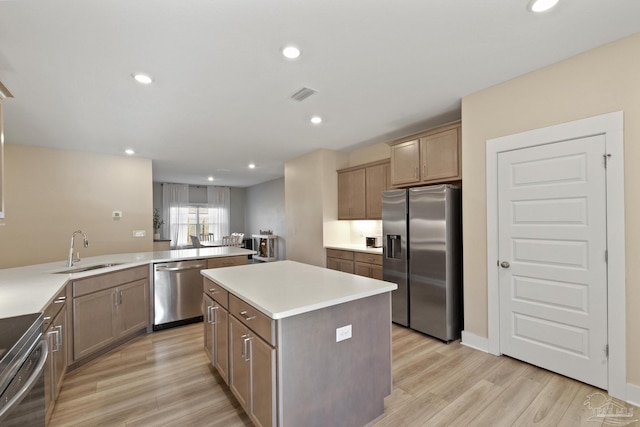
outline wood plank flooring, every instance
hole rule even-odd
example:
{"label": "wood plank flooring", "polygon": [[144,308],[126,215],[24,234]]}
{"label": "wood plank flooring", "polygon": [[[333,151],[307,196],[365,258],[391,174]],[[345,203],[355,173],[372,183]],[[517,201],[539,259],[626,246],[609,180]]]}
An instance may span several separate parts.
{"label": "wood plank flooring", "polygon": [[[594,416],[596,408],[605,406],[610,398],[604,391],[504,356],[497,357],[464,347],[458,342],[447,345],[411,330],[393,325],[393,392],[385,401],[385,414],[369,425],[374,427],[393,426],[606,426],[629,420],[607,416]],[[252,426],[250,421],[215,370],[211,367],[203,350],[202,323],[153,333],[140,337],[72,372],[67,375],[49,426]],[[640,409],[612,398],[613,403],[634,412],[629,426],[640,427]],[[591,396],[591,409],[583,404]]]}

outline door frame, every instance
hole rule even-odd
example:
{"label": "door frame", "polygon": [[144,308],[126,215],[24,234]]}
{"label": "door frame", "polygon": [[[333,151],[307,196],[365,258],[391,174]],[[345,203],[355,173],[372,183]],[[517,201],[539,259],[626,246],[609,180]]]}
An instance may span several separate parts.
{"label": "door frame", "polygon": [[609,351],[608,368],[608,394],[626,402],[627,391],[626,380],[626,355],[625,222],[624,199],[624,154],[623,111],[619,111],[488,140],[486,145],[487,255],[488,303],[488,352],[500,356],[500,320],[498,256],[498,155],[503,152],[595,135],[605,135],[607,154],[609,154],[606,181],[607,215],[607,238],[608,255],[607,278],[608,282],[607,297],[607,327]]}

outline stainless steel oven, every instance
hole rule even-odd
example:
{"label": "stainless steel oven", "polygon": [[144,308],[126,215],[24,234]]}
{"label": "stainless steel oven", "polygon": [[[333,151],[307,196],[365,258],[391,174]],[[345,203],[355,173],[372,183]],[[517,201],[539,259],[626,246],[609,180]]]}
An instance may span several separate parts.
{"label": "stainless steel oven", "polygon": [[8,318],[0,319],[0,425],[4,427],[34,427],[45,426],[45,399],[44,368],[48,351],[46,341],[42,336],[43,317],[42,313],[37,313]]}

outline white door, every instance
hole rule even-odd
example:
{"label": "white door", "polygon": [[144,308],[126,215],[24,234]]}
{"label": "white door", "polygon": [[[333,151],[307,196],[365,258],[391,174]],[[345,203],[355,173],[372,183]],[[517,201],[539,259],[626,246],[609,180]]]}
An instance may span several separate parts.
{"label": "white door", "polygon": [[500,318],[500,349],[502,353],[601,388],[607,389],[608,366],[606,353],[607,337],[606,195],[605,138],[600,135],[503,152],[498,155],[498,222]]}

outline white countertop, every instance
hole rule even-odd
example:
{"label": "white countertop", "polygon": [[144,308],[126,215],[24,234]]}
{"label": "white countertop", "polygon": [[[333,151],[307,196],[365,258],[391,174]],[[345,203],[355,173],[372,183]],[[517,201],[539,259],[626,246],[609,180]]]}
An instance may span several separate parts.
{"label": "white countertop", "polygon": [[383,247],[377,248],[371,248],[364,245],[352,244],[339,244],[337,245],[324,245],[325,249],[330,249],[345,250],[357,252],[369,253],[374,254],[378,254],[383,255]]}
{"label": "white countertop", "polygon": [[56,271],[66,270],[66,261],[61,261],[50,263],[5,269],[0,269],[0,318],[10,317],[42,311],[69,280],[92,276],[138,266],[161,262],[255,254],[254,251],[233,247],[207,248],[106,255],[85,258],[74,264],[74,267],[90,266],[107,263],[120,263],[120,265],[83,272],[68,274],[55,274]]}
{"label": "white countertop", "polygon": [[280,261],[269,263],[255,264],[217,269],[202,270],[201,274],[208,278],[273,319],[280,319],[315,310],[391,291],[398,289],[396,284],[292,261]]}

